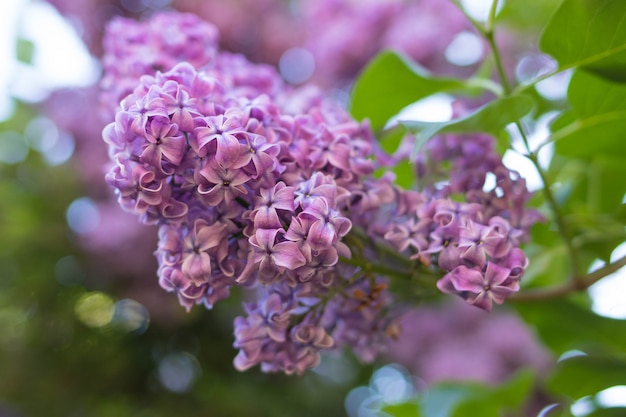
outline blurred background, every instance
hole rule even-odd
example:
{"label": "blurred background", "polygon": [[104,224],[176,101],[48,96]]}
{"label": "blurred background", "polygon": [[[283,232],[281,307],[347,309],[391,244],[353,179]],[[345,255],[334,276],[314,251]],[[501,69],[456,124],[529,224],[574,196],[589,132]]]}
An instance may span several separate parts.
{"label": "blurred background", "polygon": [[[102,37],[106,23],[114,16],[141,18],[163,8],[193,12],[219,27],[222,49],[244,54],[249,60],[277,65],[283,78],[290,84],[314,83],[346,103],[350,84],[370,58],[384,48],[400,49],[439,74],[466,76],[479,69],[487,48],[453,4],[439,0],[308,0],[296,1],[266,0],[205,1],[181,0],[4,0],[0,6],[0,274],[0,417],[37,416],[264,416],[375,416],[376,403],[402,400],[444,378],[499,383],[526,366],[543,372],[555,361],[514,313],[503,308],[489,315],[460,304],[423,306],[405,315],[402,324],[411,331],[390,344],[388,356],[364,367],[347,352],[325,355],[321,365],[301,378],[262,374],[255,369],[240,374],[233,367],[232,320],[241,313],[241,295],[236,293],[210,311],[197,307],[187,314],[175,297],[160,289],[156,277],[156,229],[139,224],[135,216],[122,212],[104,180],[108,157],[100,133],[107,122],[100,117],[96,88],[101,75]],[[551,61],[532,50],[539,29],[554,6],[553,2],[508,2],[501,12],[510,30],[501,34],[508,70],[521,82],[552,66]],[[490,2],[466,1],[467,10],[479,19],[487,13]],[[564,84],[543,86],[546,100],[562,100]],[[429,107],[440,106],[442,113],[450,112],[451,99],[439,96]],[[541,408],[546,399],[538,392],[535,407]],[[608,302],[612,314],[624,314]]]}

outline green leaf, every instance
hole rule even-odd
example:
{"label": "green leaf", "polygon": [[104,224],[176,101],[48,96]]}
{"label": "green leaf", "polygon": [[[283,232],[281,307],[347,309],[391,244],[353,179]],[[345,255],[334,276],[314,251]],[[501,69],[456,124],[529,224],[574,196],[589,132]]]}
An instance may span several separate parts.
{"label": "green leaf", "polygon": [[401,123],[415,133],[416,140],[413,152],[413,155],[417,154],[428,140],[435,135],[439,133],[450,133],[455,132],[460,133],[481,132],[485,132],[497,135],[509,124],[518,121],[532,110],[534,103],[532,99],[526,95],[511,96],[505,97],[494,100],[464,117],[444,122],[401,121]]}
{"label": "green leaf", "polygon": [[470,382],[444,382],[433,387],[420,406],[424,417],[462,417],[473,415],[484,417],[497,417],[501,415],[503,410],[513,410],[520,409],[526,400],[533,386],[534,374],[528,370],[523,370],[514,375],[511,379],[503,384],[493,387],[478,383]]}
{"label": "green leaf", "polygon": [[461,402],[469,399],[475,396],[484,395],[487,388],[479,384],[443,382],[432,388],[432,389],[421,404],[421,408],[422,412],[425,417],[447,417],[451,416],[455,409]]}
{"label": "green leaf", "polygon": [[615,354],[626,352],[626,320],[622,320],[607,318],[597,315],[588,309],[580,306],[566,299],[555,299],[542,303],[516,303],[515,307],[525,321],[534,327],[545,344],[558,355],[570,350],[577,349],[588,353],[597,352],[603,352]]}
{"label": "green leaf", "polygon": [[626,416],[626,407],[612,407],[610,408],[604,408],[595,410],[589,414],[584,417],[622,417]]}
{"label": "green leaf", "polygon": [[514,0],[504,2],[502,9],[497,16],[498,21],[510,28],[516,29],[523,32],[517,36],[527,35],[529,33],[538,33],[547,23],[558,5],[557,1],[533,0]]}
{"label": "green leaf", "polygon": [[422,415],[419,410],[415,402],[406,402],[406,403],[387,405],[381,409],[382,411],[394,417],[421,417]]}
{"label": "green leaf", "polygon": [[608,356],[578,356],[560,361],[556,369],[549,379],[547,386],[553,393],[558,394],[566,395],[570,397],[574,400],[589,395],[593,395],[600,391],[615,385],[626,385],[626,362],[617,358]]}
{"label": "green leaf", "polygon": [[[624,157],[626,153],[626,122],[626,85],[613,83],[587,73],[578,71],[572,77],[568,91],[568,97],[572,107],[572,111],[566,113],[554,122],[553,128],[559,128],[551,135],[551,140],[556,142],[556,153],[565,156],[587,158],[600,153],[608,155]],[[573,120],[569,125],[563,120]]]}
{"label": "green leaf", "polygon": [[359,120],[369,118],[372,128],[376,131],[382,129],[390,118],[408,105],[436,93],[461,89],[465,87],[465,83],[460,80],[448,78],[435,78],[430,76],[427,71],[403,55],[393,51],[385,51],[373,59],[356,81],[352,92],[350,110],[352,115]]}
{"label": "green leaf", "polygon": [[552,17],[545,28],[540,40],[540,48],[555,58],[559,63],[560,69],[580,67],[605,77],[620,81],[626,81],[626,2],[622,0],[564,0]]}
{"label": "green leaf", "polygon": [[553,246],[543,246],[531,244],[526,247],[525,251],[529,259],[529,265],[524,274],[522,284],[525,288],[530,287],[539,287],[549,285],[556,285],[564,282],[570,276],[571,272],[569,254],[564,244],[560,243]]}

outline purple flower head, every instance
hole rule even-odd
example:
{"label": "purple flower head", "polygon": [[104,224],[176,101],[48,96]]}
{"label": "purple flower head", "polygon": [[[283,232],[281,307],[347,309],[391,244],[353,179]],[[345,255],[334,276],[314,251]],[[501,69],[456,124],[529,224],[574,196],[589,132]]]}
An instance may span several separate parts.
{"label": "purple flower head", "polygon": [[494,229],[480,224],[469,221],[465,226],[460,228],[459,242],[458,246],[461,253],[461,258],[465,261],[480,268],[484,266],[487,260],[487,256],[493,257],[496,253],[496,249],[501,246],[506,239],[506,237],[499,233]]}
{"label": "purple flower head", "polygon": [[300,251],[296,243],[287,240],[279,241],[284,233],[279,229],[258,229],[255,234],[248,240],[255,249],[254,264],[258,263],[259,273],[260,277],[265,281],[275,279],[287,269],[292,271],[305,264],[306,260],[304,256]]}
{"label": "purple flower head", "polygon": [[491,262],[488,262],[484,272],[478,269],[471,269],[463,265],[459,266],[439,280],[437,283],[438,288],[444,292],[458,295],[465,299],[468,303],[476,306],[488,311],[492,310],[492,303],[502,304],[507,296],[519,289],[519,280],[510,277],[511,270]]}
{"label": "purple flower head", "polygon": [[[189,92],[184,88],[174,81],[170,82],[170,88],[174,90],[172,94],[164,96],[163,100],[167,113],[171,116],[171,121],[179,126],[182,131],[188,132],[192,132],[196,126],[194,119],[201,117],[197,104],[198,100],[197,98],[191,98]],[[168,90],[166,82],[164,89]]]}
{"label": "purple flower head", "polygon": [[193,228],[189,230],[183,241],[182,248],[183,255],[181,268],[184,275],[197,285],[209,281],[211,274],[211,257],[208,250],[219,246],[225,240],[225,225],[218,223],[210,224],[202,219],[197,219],[193,224]]}
{"label": "purple flower head", "polygon": [[197,141],[197,152],[200,157],[204,157],[208,155],[213,156],[219,165],[224,168],[238,169],[244,166],[250,161],[246,159],[246,153],[247,149],[244,128],[241,121],[241,115],[239,109],[229,109],[228,114],[209,117],[205,118],[206,126],[196,128],[194,133]]}
{"label": "purple flower head", "polygon": [[106,177],[107,182],[118,190],[118,200],[121,206],[128,211],[143,215],[150,210],[154,211],[164,200],[164,191],[165,185],[164,180],[159,178],[153,171],[146,169],[143,165],[131,163],[130,161],[126,164],[116,166]]}
{"label": "purple flower head", "polygon": [[287,186],[281,181],[273,187],[269,189],[260,189],[260,196],[255,199],[255,207],[248,216],[253,223],[255,228],[260,229],[277,229],[282,227],[278,209],[285,213],[293,213],[294,209],[294,188]]}
{"label": "purple flower head", "polygon": [[184,136],[180,133],[176,124],[170,123],[169,118],[153,118],[149,124],[146,133],[146,139],[148,143],[144,147],[139,159],[148,165],[156,167],[163,176],[174,174],[174,167],[178,166],[181,162],[186,149],[186,144]]}
{"label": "purple flower head", "polygon": [[198,192],[202,197],[203,201],[209,206],[214,206],[224,202],[229,205],[237,197],[249,193],[245,185],[250,178],[242,171],[238,169],[223,168],[216,160],[212,160],[198,171],[197,179],[198,187]]}

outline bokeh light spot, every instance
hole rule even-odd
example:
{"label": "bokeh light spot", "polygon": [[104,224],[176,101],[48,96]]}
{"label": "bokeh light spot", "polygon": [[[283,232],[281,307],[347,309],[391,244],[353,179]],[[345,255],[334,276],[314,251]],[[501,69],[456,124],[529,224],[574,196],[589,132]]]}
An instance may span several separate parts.
{"label": "bokeh light spot", "polygon": [[80,284],[84,279],[84,273],[77,260],[74,256],[65,256],[57,261],[54,267],[54,275],[56,280],[62,285],[70,287]]}
{"label": "bokeh light spot", "polygon": [[83,295],[77,302],[75,306],[75,312],[80,321],[90,327],[103,327],[110,323],[113,317],[114,311],[114,304],[112,298],[101,292],[92,292]]}
{"label": "bokeh light spot", "polygon": [[171,353],[159,361],[158,372],[159,379],[163,386],[170,391],[177,393],[183,393],[189,391],[200,374],[200,368],[198,360],[192,355],[186,352]]}
{"label": "bokeh light spot", "polygon": [[137,301],[130,299],[124,299],[115,303],[114,309],[113,322],[115,326],[129,333],[142,333],[147,329],[150,320],[147,308]]}
{"label": "bokeh light spot", "polygon": [[445,50],[445,58],[451,63],[460,66],[468,66],[479,62],[483,54],[483,44],[481,39],[474,33],[464,31],[459,33]]}
{"label": "bokeh light spot", "polygon": [[9,164],[16,164],[21,162],[28,156],[28,147],[23,137],[16,132],[9,131],[9,132],[0,133],[0,161]]}
{"label": "bokeh light spot", "polygon": [[66,212],[66,217],[69,227],[75,232],[79,234],[85,234],[93,231],[98,227],[100,220],[100,216],[98,208],[94,201],[86,197],[82,197],[73,201],[68,208]]}
{"label": "bokeh light spot", "polygon": [[62,164],[68,161],[73,154],[75,149],[75,143],[74,139],[70,134],[66,133],[62,133],[57,140],[54,145],[43,154],[44,159],[49,165],[54,166]]}
{"label": "bokeh light spot", "polygon": [[291,48],[284,52],[280,59],[279,66],[280,73],[285,80],[293,84],[299,84],[309,79],[313,74],[315,67],[315,60],[311,52],[303,48]]}
{"label": "bokeh light spot", "polygon": [[626,385],[618,385],[606,389],[600,392],[596,395],[596,399],[598,403],[605,407],[626,407]]}
{"label": "bokeh light spot", "polygon": [[55,123],[47,117],[41,117],[41,116],[33,119],[28,123],[25,129],[24,134],[28,143],[32,149],[41,152],[46,152],[54,148],[59,139],[59,132]]}

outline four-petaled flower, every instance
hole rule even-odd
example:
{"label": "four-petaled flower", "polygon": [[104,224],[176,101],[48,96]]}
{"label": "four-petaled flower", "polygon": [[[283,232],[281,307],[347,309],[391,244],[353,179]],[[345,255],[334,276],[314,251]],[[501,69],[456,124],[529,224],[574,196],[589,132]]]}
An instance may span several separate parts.
{"label": "four-petaled flower", "polygon": [[442,291],[446,293],[457,294],[466,300],[468,304],[471,304],[489,311],[492,309],[492,303],[502,304],[506,297],[519,289],[519,280],[515,277],[511,277],[511,270],[489,261],[484,271],[473,268],[469,268],[464,265],[459,266],[447,274],[437,282],[437,287]]}

